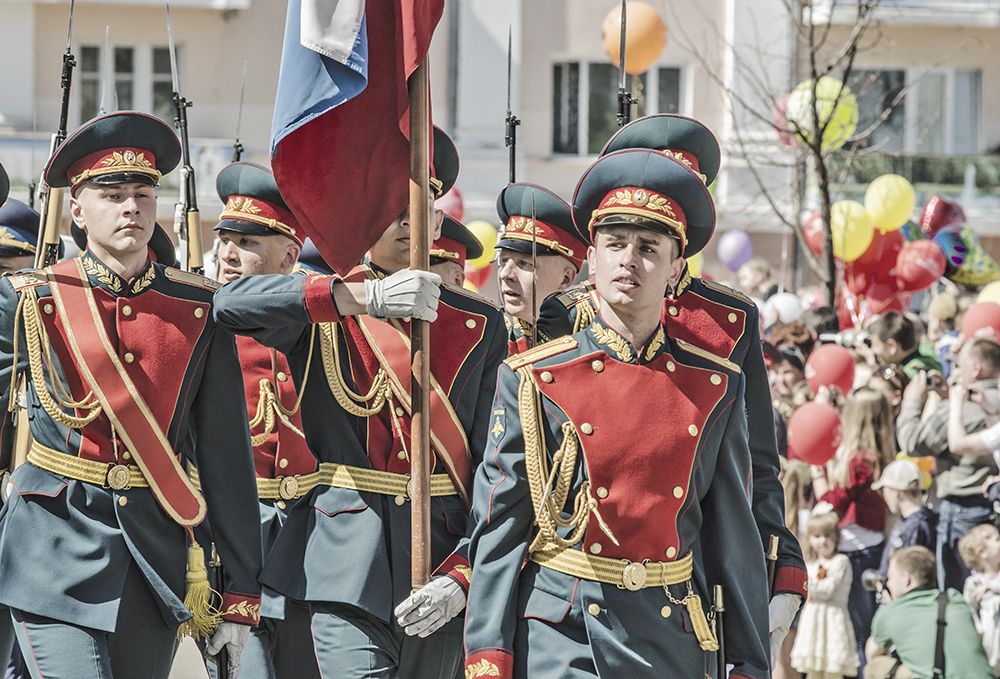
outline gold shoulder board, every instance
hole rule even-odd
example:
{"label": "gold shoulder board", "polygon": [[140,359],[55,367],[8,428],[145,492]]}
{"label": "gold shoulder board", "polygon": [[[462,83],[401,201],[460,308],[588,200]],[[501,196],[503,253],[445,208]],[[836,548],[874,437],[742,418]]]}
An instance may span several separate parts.
{"label": "gold shoulder board", "polygon": [[578,345],[577,341],[570,336],[565,336],[560,338],[546,343],[533,348],[514,356],[510,357],[503,362],[515,371],[523,367],[529,365],[535,362],[564,352],[576,348]]}
{"label": "gold shoulder board", "polygon": [[10,282],[14,289],[18,291],[25,288],[46,284],[48,283],[47,276],[44,271],[34,271],[25,273],[8,275]]}
{"label": "gold shoulder board", "polygon": [[172,268],[165,268],[165,275],[172,281],[191,285],[215,292],[222,287],[222,283],[213,280],[204,276],[183,270]]}
{"label": "gold shoulder board", "polygon": [[751,305],[755,303],[745,294],[726,285],[706,279],[702,279],[702,282],[709,288],[717,291],[737,298]]}
{"label": "gold shoulder board", "polygon": [[712,353],[704,349],[675,338],[676,344],[682,349],[687,352],[708,360],[713,362],[733,372],[737,373],[741,372],[740,367],[735,363],[727,359]]}

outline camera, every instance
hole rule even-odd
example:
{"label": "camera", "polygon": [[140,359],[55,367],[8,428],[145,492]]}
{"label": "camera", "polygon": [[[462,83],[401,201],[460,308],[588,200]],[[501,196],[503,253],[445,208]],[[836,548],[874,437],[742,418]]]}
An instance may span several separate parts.
{"label": "camera", "polygon": [[870,348],[872,344],[872,336],[870,333],[853,330],[848,330],[835,333],[822,333],[818,335],[819,342],[826,344],[836,344],[849,348],[858,346],[862,344]]}
{"label": "camera", "polygon": [[886,576],[876,569],[866,569],[861,576],[861,584],[865,590],[875,592],[881,591],[886,586]]}
{"label": "camera", "polygon": [[938,387],[941,383],[941,378],[939,375],[931,374],[926,376],[926,384],[927,388],[933,389]]}

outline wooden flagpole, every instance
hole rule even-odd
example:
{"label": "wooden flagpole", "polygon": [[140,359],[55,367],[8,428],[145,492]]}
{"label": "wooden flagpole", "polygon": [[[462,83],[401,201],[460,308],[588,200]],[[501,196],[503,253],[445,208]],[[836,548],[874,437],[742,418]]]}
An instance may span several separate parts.
{"label": "wooden flagpole", "polygon": [[[412,418],[410,499],[411,503],[411,584],[415,592],[430,581],[430,473],[432,456],[430,442],[430,356],[429,323],[415,318],[411,322],[411,380]],[[429,271],[430,225],[432,205],[430,199],[430,155],[429,84],[426,57],[409,78],[410,142],[410,269]]]}

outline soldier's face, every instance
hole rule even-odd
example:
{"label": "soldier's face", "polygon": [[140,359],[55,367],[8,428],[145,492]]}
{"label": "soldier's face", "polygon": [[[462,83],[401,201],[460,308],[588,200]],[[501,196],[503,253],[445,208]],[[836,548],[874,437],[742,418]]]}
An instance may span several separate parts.
{"label": "soldier's face", "polygon": [[282,235],[255,235],[226,230],[219,230],[220,245],[218,253],[221,273],[226,282],[250,275],[277,274],[288,274],[292,271],[300,250],[299,246],[292,240]]}
{"label": "soldier's face", "polygon": [[616,309],[631,314],[652,313],[659,314],[668,284],[678,279],[683,269],[684,261],[679,255],[676,241],[666,235],[639,227],[623,226],[599,227],[596,234],[595,245],[588,249],[588,263],[595,276],[596,287],[603,300]]}
{"label": "soldier's face", "polygon": [[8,257],[0,257],[0,275],[7,273],[16,271],[27,268],[32,268],[34,264],[34,257],[31,255]]}
{"label": "soldier's face", "polygon": [[128,183],[112,185],[86,184],[78,188],[75,196],[70,198],[70,208],[74,222],[87,232],[88,245],[97,255],[128,256],[146,252],[146,247],[153,233],[156,214],[156,198],[153,186],[141,183]]}
{"label": "soldier's face", "polygon": [[460,288],[465,283],[465,274],[463,266],[453,261],[446,261],[441,263],[430,266],[430,271],[441,276],[443,282]]}
{"label": "soldier's face", "polygon": [[[371,262],[389,273],[394,273],[410,266],[410,210],[408,206],[400,216],[395,219],[369,251],[369,255]],[[439,238],[444,217],[443,211],[434,209],[434,218],[430,223],[431,242]]]}
{"label": "soldier's face", "polygon": [[[501,249],[498,262],[501,298],[505,312],[530,323],[536,319],[538,310],[532,311],[532,288],[533,276],[531,255],[507,249]],[[538,306],[552,293],[565,289],[571,285],[575,277],[576,270],[567,259],[559,255],[536,256],[537,272],[534,296]]]}

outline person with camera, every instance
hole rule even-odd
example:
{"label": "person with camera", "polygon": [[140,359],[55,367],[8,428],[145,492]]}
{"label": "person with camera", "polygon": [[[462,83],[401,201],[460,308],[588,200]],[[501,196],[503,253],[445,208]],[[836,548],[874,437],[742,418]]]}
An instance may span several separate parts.
{"label": "person with camera", "polygon": [[[891,557],[885,586],[893,600],[877,611],[872,623],[872,633],[865,646],[867,661],[863,675],[865,679],[933,679],[992,679],[993,674],[969,610],[960,592],[950,588],[943,593],[935,587],[936,567],[934,554],[923,546],[902,548]],[[889,651],[891,646],[896,646],[892,656]]]}
{"label": "person with camera", "polygon": [[[948,388],[939,373],[922,371],[906,388],[897,425],[897,440],[902,451],[913,457],[932,455],[936,457],[938,473],[935,479],[935,491],[938,498],[937,561],[939,586],[961,590],[969,571],[958,553],[958,540],[974,527],[989,522],[992,517],[991,503],[983,494],[983,486],[990,476],[998,475],[998,467],[990,455],[973,453],[960,444],[953,450],[948,439],[952,437],[958,445],[959,436],[949,437],[949,419],[953,408],[961,426],[953,426],[954,434],[976,434],[988,426],[987,412],[1000,412],[1000,396],[997,379],[1000,374],[1000,344],[990,338],[976,338],[963,344],[956,365],[957,381],[962,387],[951,394],[957,401],[951,398],[935,406],[933,401],[948,394]],[[978,395],[975,401],[962,398],[963,390],[971,390]],[[931,414],[922,417],[925,400],[930,400]]]}
{"label": "person with camera", "polygon": [[878,361],[886,365],[898,364],[907,376],[912,380],[920,370],[941,372],[941,365],[934,353],[933,346],[920,343],[913,321],[901,313],[890,311],[875,319],[869,329],[872,335],[871,350]]}

